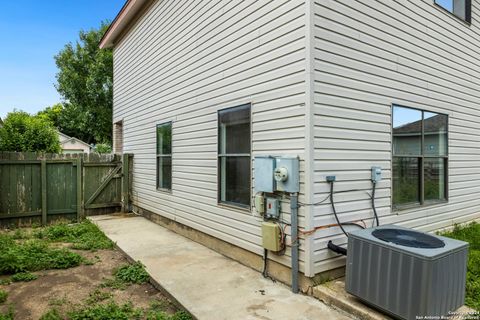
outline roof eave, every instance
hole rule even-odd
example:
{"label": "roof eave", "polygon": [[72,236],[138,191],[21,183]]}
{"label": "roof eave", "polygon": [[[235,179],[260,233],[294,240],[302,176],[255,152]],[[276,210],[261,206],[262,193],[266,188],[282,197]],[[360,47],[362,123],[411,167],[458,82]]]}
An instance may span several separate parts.
{"label": "roof eave", "polygon": [[99,46],[101,49],[113,47],[119,38],[131,25],[132,21],[134,21],[142,10],[146,4],[150,3],[154,0],[127,0],[127,1],[122,8],[110,26],[105,33],[100,42]]}

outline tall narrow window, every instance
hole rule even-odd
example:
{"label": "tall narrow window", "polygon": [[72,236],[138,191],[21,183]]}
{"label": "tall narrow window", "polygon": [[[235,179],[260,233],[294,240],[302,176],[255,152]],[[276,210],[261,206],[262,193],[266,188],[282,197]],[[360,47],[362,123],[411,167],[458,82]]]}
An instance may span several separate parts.
{"label": "tall narrow window", "polygon": [[218,118],[218,157],[219,179],[219,202],[232,204],[244,207],[250,207],[251,195],[251,159],[250,104],[232,108],[219,111]]}
{"label": "tall narrow window", "polygon": [[157,126],[157,189],[166,190],[171,190],[172,180],[172,123],[168,122]]}
{"label": "tall narrow window", "polygon": [[448,117],[445,115],[397,106],[393,106],[393,160],[392,164],[393,176],[393,206],[399,206],[413,204],[422,204],[434,201],[447,200],[448,137]]}
{"label": "tall narrow window", "polygon": [[459,18],[469,23],[471,23],[471,0],[434,0],[436,4],[448,11]]}
{"label": "tall narrow window", "polygon": [[122,154],[123,152],[123,121],[120,121],[114,124],[113,135],[113,153],[118,154]]}

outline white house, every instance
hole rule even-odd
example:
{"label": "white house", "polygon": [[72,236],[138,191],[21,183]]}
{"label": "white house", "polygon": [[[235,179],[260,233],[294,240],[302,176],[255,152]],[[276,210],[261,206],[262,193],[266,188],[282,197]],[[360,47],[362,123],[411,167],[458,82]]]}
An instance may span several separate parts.
{"label": "white house", "polygon": [[[299,228],[300,232],[300,270],[303,283],[324,272],[342,272],[346,259],[327,249],[328,241],[344,246],[346,238],[336,223],[329,200],[330,186],[326,176],[335,176],[335,202],[339,221],[369,225],[373,223],[371,167],[378,166],[382,171],[382,180],[376,185],[375,206],[381,224],[396,224],[425,231],[431,231],[480,218],[480,59],[480,0],[421,0],[415,1],[365,0],[185,1],[163,0],[128,0],[100,43],[102,48],[112,47],[114,52],[114,134],[119,142],[115,149],[134,154],[132,199],[135,210],[251,266],[261,269],[263,219],[254,206],[255,190],[255,156],[286,155],[300,158]],[[290,249],[290,201],[288,196],[279,196],[282,214],[281,223],[287,234],[285,255],[269,254],[271,275],[289,283]],[[344,226],[349,231],[356,226]]]}
{"label": "white house", "polygon": [[91,146],[85,142],[82,141],[74,137],[71,137],[65,134],[58,131],[59,140],[61,145],[62,153],[90,153],[91,149]]}

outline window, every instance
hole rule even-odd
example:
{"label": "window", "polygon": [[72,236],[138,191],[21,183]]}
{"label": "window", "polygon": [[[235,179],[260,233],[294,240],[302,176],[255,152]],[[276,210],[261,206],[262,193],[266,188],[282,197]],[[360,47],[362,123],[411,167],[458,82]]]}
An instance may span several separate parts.
{"label": "window", "polygon": [[446,10],[453,14],[459,18],[469,23],[471,23],[471,0],[435,0],[435,3]]}
{"label": "window", "polygon": [[172,180],[172,122],[162,124],[157,126],[157,189],[171,190]]}
{"label": "window", "polygon": [[393,159],[392,163],[393,187],[393,203],[394,207],[411,204],[423,204],[447,199],[448,138],[448,116],[430,112],[397,106],[393,106]]}
{"label": "window", "polygon": [[251,149],[250,116],[250,105],[245,105],[237,107],[221,110],[218,114],[218,157],[219,179],[219,202],[236,205],[249,208],[251,199],[251,159],[250,155]]}
{"label": "window", "polygon": [[121,121],[114,124],[113,137],[113,153],[118,154],[122,154],[123,152],[123,121]]}

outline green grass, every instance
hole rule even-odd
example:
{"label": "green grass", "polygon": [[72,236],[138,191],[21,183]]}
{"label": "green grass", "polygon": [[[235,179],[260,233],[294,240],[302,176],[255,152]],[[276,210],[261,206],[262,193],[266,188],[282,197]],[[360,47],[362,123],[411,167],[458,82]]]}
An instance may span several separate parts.
{"label": "green grass", "polygon": [[[96,225],[87,220],[74,224],[60,223],[42,228],[36,228],[32,231],[27,229],[17,229],[13,231],[5,233],[0,233],[0,275],[14,274],[51,269],[65,269],[77,266],[84,263],[93,265],[94,261],[88,261],[84,259],[80,255],[65,248],[55,248],[50,244],[54,242],[72,243],[71,248],[81,250],[87,250],[110,249],[114,248],[114,243],[107,238]],[[27,281],[34,280],[34,276],[21,274],[12,279],[14,281]]]}
{"label": "green grass", "polygon": [[144,265],[140,262],[135,262],[137,263],[122,266],[115,271],[114,275],[116,279],[125,283],[129,283],[142,284],[148,282],[149,278],[149,274],[146,271]]}
{"label": "green grass", "polygon": [[40,320],[61,320],[65,319],[60,315],[60,312],[56,309],[52,309],[50,310],[41,316]]}
{"label": "green grass", "polygon": [[8,297],[8,293],[5,291],[0,289],[0,304],[3,304],[5,301],[6,303],[6,301]]}
{"label": "green grass", "polygon": [[0,275],[9,274],[14,274],[22,272],[43,270],[50,269],[65,269],[77,266],[83,262],[83,258],[78,254],[65,249],[61,249],[51,248],[47,242],[37,239],[33,239],[22,241],[15,240],[12,236],[4,234],[0,234]]}
{"label": "green grass", "polygon": [[17,273],[12,276],[11,279],[14,282],[27,282],[32,281],[38,279],[38,276],[29,272],[19,272],[21,273]]}
{"label": "green grass", "polygon": [[469,256],[467,268],[466,296],[465,301],[466,305],[476,310],[480,310],[480,224],[474,222],[464,227],[457,226],[450,232],[442,233],[442,235],[448,237],[468,242],[470,243],[469,252]]}
{"label": "green grass", "polygon": [[61,313],[55,308],[50,310],[39,319],[44,320],[60,320],[66,318],[70,320],[129,320],[133,319],[150,320],[191,320],[192,318],[187,312],[179,311],[172,315],[167,313],[155,306],[153,306],[147,309],[135,308],[132,303],[128,302],[124,304],[119,304],[113,301],[109,301],[108,303],[86,303],[88,304],[78,306],[72,310],[68,311],[66,317],[61,315]]}
{"label": "green grass", "polygon": [[149,279],[149,275],[146,271],[144,265],[139,262],[135,262],[137,263],[124,265],[114,270],[113,274],[113,278],[106,279],[99,287],[123,290],[129,285],[134,284],[140,284],[147,283]]}
{"label": "green grass", "polygon": [[83,222],[73,224],[61,223],[46,227],[35,231],[34,236],[39,239],[43,239],[55,242],[61,242],[72,243],[72,249],[85,250],[111,249],[114,247],[114,243],[104,235],[104,233],[94,224],[88,220],[81,221]]}
{"label": "green grass", "polygon": [[11,306],[10,305],[7,312],[3,313],[0,312],[0,320],[14,320],[15,315],[14,308]]}
{"label": "green grass", "polygon": [[86,301],[87,304],[93,304],[107,300],[113,298],[113,294],[109,292],[103,291],[97,288],[92,292],[89,295],[89,296]]}

